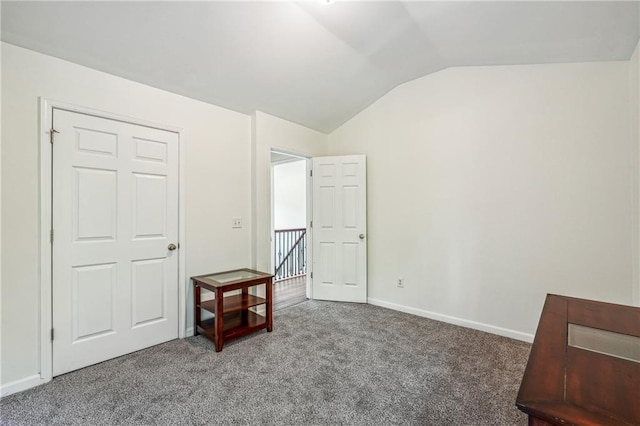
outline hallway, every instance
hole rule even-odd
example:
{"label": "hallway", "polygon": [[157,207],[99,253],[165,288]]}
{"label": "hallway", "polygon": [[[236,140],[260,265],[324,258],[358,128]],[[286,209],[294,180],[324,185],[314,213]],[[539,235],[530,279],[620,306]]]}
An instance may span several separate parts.
{"label": "hallway", "polygon": [[306,301],[306,275],[302,275],[296,277],[274,282],[274,303],[273,310],[276,311]]}

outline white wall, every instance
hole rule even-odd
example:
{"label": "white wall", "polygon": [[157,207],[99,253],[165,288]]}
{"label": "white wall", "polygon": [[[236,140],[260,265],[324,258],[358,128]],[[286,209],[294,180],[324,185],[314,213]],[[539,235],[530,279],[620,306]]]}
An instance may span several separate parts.
{"label": "white wall", "polygon": [[[546,292],[627,304],[632,303],[632,249],[635,214],[633,187],[639,176],[632,171],[637,161],[637,142],[630,139],[628,62],[451,68],[399,86],[328,136],[331,155],[363,153],[368,156],[368,215],[369,297],[371,302],[527,340],[534,333]],[[395,287],[398,276],[405,277],[405,289]]]}
{"label": "white wall", "polygon": [[[186,264],[188,276],[245,266],[251,262],[250,236],[251,232],[251,117],[136,83],[7,44],[2,44],[2,248],[2,324],[1,383],[5,386],[39,374],[39,181],[38,96],[42,97],[182,128],[186,146],[184,178],[186,203]],[[231,219],[236,216],[243,217],[245,226],[241,229],[231,229]],[[191,324],[190,291],[186,323]]]}
{"label": "white wall", "polygon": [[296,161],[273,165],[273,194],[274,216],[273,220],[275,229],[283,229],[306,228],[306,205],[307,201],[306,196],[307,187],[306,172],[306,160]]}
{"label": "white wall", "polygon": [[[632,141],[635,145],[635,149],[634,158],[640,158],[640,41],[639,41],[630,60],[630,107],[631,129]],[[640,306],[640,165],[635,161],[635,173],[636,177],[635,198],[636,208],[634,225],[636,226],[634,234],[636,235],[634,258],[635,258],[634,281],[634,300],[636,305]]]}
{"label": "white wall", "polygon": [[265,113],[258,111],[253,118],[252,141],[252,167],[254,184],[252,190],[254,228],[252,250],[253,248],[253,266],[259,270],[270,271],[273,266],[270,245],[271,219],[271,193],[270,158],[272,149],[282,152],[294,154],[304,157],[327,155],[327,135]]}

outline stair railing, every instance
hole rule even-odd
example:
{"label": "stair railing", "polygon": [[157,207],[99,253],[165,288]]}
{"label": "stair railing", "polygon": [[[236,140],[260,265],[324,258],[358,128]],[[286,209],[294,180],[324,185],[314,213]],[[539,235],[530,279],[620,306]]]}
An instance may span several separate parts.
{"label": "stair railing", "polygon": [[276,265],[274,275],[274,281],[276,281],[306,274],[307,259],[306,258],[306,228],[291,229],[275,230],[275,257],[274,265]]}

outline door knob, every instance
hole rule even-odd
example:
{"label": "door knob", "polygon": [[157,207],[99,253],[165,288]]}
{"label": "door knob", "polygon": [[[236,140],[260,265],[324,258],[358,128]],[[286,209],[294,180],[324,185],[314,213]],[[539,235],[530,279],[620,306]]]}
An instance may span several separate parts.
{"label": "door knob", "polygon": [[175,244],[171,243],[168,246],[168,250],[171,251],[173,251],[177,249],[177,246]]}
{"label": "door knob", "polygon": [[365,237],[365,235],[363,234],[359,234],[359,239],[363,240]]}

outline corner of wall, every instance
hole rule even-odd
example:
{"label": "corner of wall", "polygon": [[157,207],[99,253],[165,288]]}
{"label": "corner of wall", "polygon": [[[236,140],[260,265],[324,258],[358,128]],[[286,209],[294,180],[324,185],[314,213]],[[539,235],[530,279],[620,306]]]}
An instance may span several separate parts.
{"label": "corner of wall", "polygon": [[[1,337],[2,335],[2,331],[1,324],[3,324],[2,317],[2,299],[3,301],[2,292],[2,260],[1,256],[2,250],[2,240],[1,236],[3,235],[2,230],[2,196],[1,198],[2,190],[2,146],[0,143],[0,358],[2,355],[2,341]],[[2,84],[1,80],[2,76],[2,51],[4,47],[3,41],[0,45],[0,140],[2,140],[2,121],[3,123],[2,114]],[[0,383],[2,383],[2,378],[0,374]]]}
{"label": "corner of wall", "polygon": [[253,269],[257,269],[256,261],[257,255],[256,251],[257,239],[256,235],[257,223],[257,187],[256,182],[257,178],[256,167],[257,161],[256,157],[257,145],[257,116],[259,112],[255,111],[251,116],[251,232],[250,264]]}
{"label": "corner of wall", "polygon": [[[0,42],[0,140],[2,140],[2,84],[1,80],[2,74],[2,51],[4,47],[4,42]],[[2,146],[0,143],[0,235],[2,237],[2,196],[1,198],[2,190]],[[2,318],[2,302],[1,304],[2,296],[2,259],[0,254],[0,323],[1,324],[3,323]],[[0,357],[1,357],[2,346],[1,341],[2,330],[0,324]],[[2,253],[2,238],[0,236],[0,253]],[[0,383],[3,381],[0,375]]]}
{"label": "corner of wall", "polygon": [[632,296],[635,305],[640,306],[640,40],[639,40],[630,59],[629,75],[630,75],[629,87],[630,91],[630,118],[632,142],[634,144],[633,169],[634,190],[633,199],[634,204],[633,235],[633,254],[634,258],[633,265],[633,283]]}

